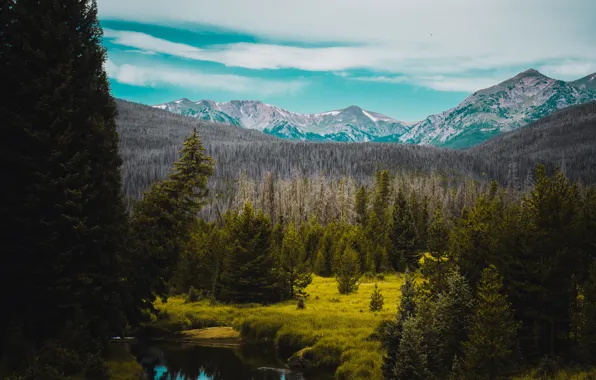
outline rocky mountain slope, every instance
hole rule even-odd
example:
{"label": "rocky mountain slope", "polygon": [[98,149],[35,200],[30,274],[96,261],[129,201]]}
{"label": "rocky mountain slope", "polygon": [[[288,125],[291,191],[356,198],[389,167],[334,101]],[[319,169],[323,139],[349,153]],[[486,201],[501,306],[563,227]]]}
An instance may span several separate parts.
{"label": "rocky mountain slope", "polygon": [[512,131],[549,115],[563,108],[596,100],[596,73],[572,82],[566,82],[550,78],[531,68],[497,85],[475,92],[454,108],[432,115],[417,123],[408,123],[353,106],[338,110],[314,114],[299,114],[257,101],[233,101],[221,103],[208,100],[194,102],[185,98],[153,107],[186,116],[258,130],[274,136],[286,139],[310,141],[361,142],[395,142],[456,148],[463,148],[476,145],[504,132]]}
{"label": "rocky mountain slope", "polygon": [[199,119],[234,125],[250,129],[255,129],[278,137],[290,139],[322,141],[359,142],[372,141],[379,137],[394,135],[403,135],[411,125],[374,112],[364,110],[356,106],[351,106],[343,109],[315,114],[298,114],[258,101],[233,101],[221,103],[205,100],[193,102],[185,98],[176,101],[154,106],[155,107],[182,115],[195,117]]}
{"label": "rocky mountain slope", "polygon": [[562,108],[584,103],[596,99],[596,92],[591,90],[596,87],[595,74],[574,82],[566,82],[550,78],[531,68],[495,86],[475,92],[456,107],[439,114],[432,115],[415,125],[397,140],[401,142],[457,148],[473,146],[501,133],[514,130],[547,116]]}

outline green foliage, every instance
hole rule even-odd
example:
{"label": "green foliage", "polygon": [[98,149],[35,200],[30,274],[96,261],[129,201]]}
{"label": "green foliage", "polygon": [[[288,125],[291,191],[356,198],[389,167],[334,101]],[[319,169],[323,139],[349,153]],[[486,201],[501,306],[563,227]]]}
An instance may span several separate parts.
{"label": "green foliage", "polygon": [[252,204],[248,202],[244,206],[242,213],[234,218],[230,233],[233,239],[229,263],[222,279],[222,291],[221,298],[227,301],[241,303],[257,302],[262,303],[268,303],[279,300],[279,279],[274,272],[275,260],[271,253],[271,239],[272,229],[269,219],[261,212],[255,214]]}
{"label": "green foliage", "polygon": [[375,312],[383,310],[384,302],[384,298],[379,289],[377,284],[376,283],[374,289],[373,287],[373,291],[371,294],[369,306],[369,310],[373,312]]}
{"label": "green foliage", "polygon": [[354,207],[355,213],[356,211],[357,217],[356,222],[362,226],[365,226],[367,223],[367,218],[368,214],[367,209],[367,192],[365,187],[361,186],[356,193],[355,198]]}
{"label": "green foliage", "polygon": [[397,193],[393,209],[391,229],[390,233],[391,243],[391,252],[390,259],[394,269],[399,270],[403,270],[407,267],[414,268],[418,267],[419,255],[416,248],[416,228],[414,219],[410,208],[406,200],[403,189],[401,187]]}
{"label": "green foliage", "polygon": [[343,251],[339,259],[338,268],[336,273],[336,277],[338,285],[338,290],[340,294],[347,294],[357,292],[359,286],[360,270],[359,259],[358,255],[354,249],[348,246]]}
{"label": "green foliage", "polygon": [[503,288],[502,278],[498,274],[495,266],[491,265],[483,271],[479,282],[476,296],[477,300],[473,318],[469,330],[468,341],[463,344],[465,356],[465,367],[468,374],[478,379],[493,379],[506,372],[511,367],[516,334],[520,324],[514,321],[513,311],[506,295],[502,294]]}
{"label": "green foliage", "polygon": [[427,348],[425,344],[424,336],[422,330],[418,327],[419,321],[414,317],[409,317],[403,323],[401,337],[396,354],[394,372],[388,379],[405,380],[428,379],[431,375],[428,366]]}
{"label": "green foliage", "polygon": [[305,256],[305,248],[302,239],[300,239],[293,224],[289,224],[284,234],[280,257],[281,265],[281,270],[283,281],[284,294],[291,298],[305,295],[304,290],[312,281],[312,273]]}
{"label": "green foliage", "polygon": [[[56,2],[4,1],[0,7],[0,81],[4,92],[11,95],[0,104],[2,168],[6,168],[3,178],[3,200],[0,209],[4,217],[0,263],[0,285],[6,292],[0,317],[0,360],[9,360],[8,337],[18,331],[23,345],[30,354],[37,355],[46,341],[56,338],[68,326],[84,329],[88,334],[74,350],[85,351],[94,341],[104,345],[108,334],[122,331],[128,323],[135,324],[134,314],[122,306],[137,303],[129,290],[126,246],[127,218],[122,197],[121,160],[118,151],[118,135],[116,129],[116,107],[104,69],[106,54],[101,42],[102,32],[97,15],[96,1],[64,1]],[[60,377],[65,374],[49,370],[37,379]],[[27,356],[5,364],[10,368],[31,357]]]}
{"label": "green foliage", "polygon": [[376,191],[374,196],[373,205],[373,210],[381,222],[381,224],[385,224],[386,220],[386,212],[389,204],[390,190],[389,175],[387,170],[381,170],[376,173]]}
{"label": "green foliage", "polygon": [[424,260],[424,272],[429,279],[433,289],[442,289],[445,285],[446,274],[449,268],[447,261],[447,254],[449,247],[449,231],[441,208],[437,207],[434,213],[433,219],[428,229],[428,247],[430,260]]}

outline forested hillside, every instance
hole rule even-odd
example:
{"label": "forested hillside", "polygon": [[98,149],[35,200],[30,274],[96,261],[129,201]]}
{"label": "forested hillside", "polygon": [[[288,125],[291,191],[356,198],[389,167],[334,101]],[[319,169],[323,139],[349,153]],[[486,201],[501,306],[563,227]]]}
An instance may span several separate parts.
{"label": "forested hillside", "polygon": [[124,163],[123,183],[125,195],[130,199],[139,199],[152,183],[167,176],[185,137],[196,127],[207,153],[215,159],[215,174],[210,180],[213,196],[220,194],[217,203],[224,209],[230,204],[232,187],[242,173],[258,183],[268,172],[281,179],[296,176],[350,177],[358,183],[371,183],[377,170],[386,169],[392,172],[435,173],[449,179],[455,187],[460,187],[463,179],[494,180],[503,185],[521,189],[526,182],[531,183],[531,171],[539,161],[545,163],[549,173],[560,162],[569,178],[592,184],[596,179],[596,174],[588,156],[596,149],[593,144],[596,128],[592,128],[596,115],[594,103],[564,110],[529,127],[497,138],[493,141],[467,151],[459,151],[423,146],[374,143],[360,143],[356,144],[301,142],[281,140],[256,131],[207,122],[120,100],[118,104],[118,130],[120,134],[120,148]]}
{"label": "forested hillside", "polygon": [[559,164],[568,176],[573,179],[589,183],[593,183],[596,178],[596,166],[594,160],[596,156],[596,101],[585,104],[566,108],[542,119],[524,128],[498,136],[483,144],[470,149],[469,153],[474,156],[479,155],[485,157],[490,166],[500,167],[505,162],[518,162],[524,159]]}

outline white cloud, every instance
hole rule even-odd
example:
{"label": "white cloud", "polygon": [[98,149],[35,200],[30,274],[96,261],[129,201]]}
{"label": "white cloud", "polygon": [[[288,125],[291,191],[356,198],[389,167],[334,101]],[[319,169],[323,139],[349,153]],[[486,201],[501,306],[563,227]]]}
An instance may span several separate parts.
{"label": "white cloud", "polygon": [[202,73],[196,70],[185,70],[169,66],[142,66],[126,64],[118,65],[111,60],[107,60],[105,68],[109,77],[120,83],[145,87],[159,87],[174,86],[195,89],[211,89],[228,91],[232,92],[264,95],[285,94],[293,94],[309,84],[305,81],[300,80],[286,81],[276,81],[235,75]]}
{"label": "white cloud", "polygon": [[352,77],[353,80],[376,82],[399,84],[405,83],[413,85],[432,89],[445,92],[472,92],[492,86],[512,76],[514,74],[505,74],[500,76],[496,75],[488,74],[484,76],[471,77],[467,76],[446,76],[440,75],[426,76],[422,75],[414,76],[366,76]]}
{"label": "white cloud", "polygon": [[408,78],[404,76],[370,76],[368,77],[356,77],[352,78],[355,80],[364,81],[376,82],[389,83],[405,83],[409,82]]}
{"label": "white cloud", "polygon": [[[298,60],[297,66],[318,70],[328,69],[340,71],[347,67],[376,65],[400,72],[398,65],[403,64],[410,71],[417,69],[422,72],[427,62],[433,62],[431,69],[435,73],[444,74],[448,71],[439,71],[442,62],[447,70],[461,70],[467,67],[480,68],[518,64],[522,65],[563,59],[596,62],[596,43],[593,38],[596,12],[596,2],[592,0],[407,0],[303,0],[299,1],[281,0],[168,0],[99,0],[100,17],[141,21],[167,25],[207,24],[266,38],[270,41],[339,42],[360,45],[368,48],[345,48],[302,51],[296,48],[278,47],[274,45],[241,45],[224,48],[210,54],[229,65],[242,65],[257,68],[290,66],[292,58]],[[192,55],[198,52],[192,49],[185,53]],[[169,45],[169,48],[187,48]]]}
{"label": "white cloud", "polygon": [[596,72],[596,62],[569,61],[565,61],[560,63],[541,66],[539,70],[545,74],[554,77],[558,79],[571,80],[580,78]]}
{"label": "white cloud", "polygon": [[[238,43],[223,45],[213,45],[200,48],[180,43],[176,43],[137,32],[105,29],[105,37],[115,44],[150,52],[155,52],[195,60],[215,62],[231,67],[239,67],[251,69],[272,69],[293,68],[309,71],[329,71],[344,77],[350,74],[345,70],[358,69],[368,69],[374,71],[417,76],[460,74],[476,70],[498,70],[503,67],[529,68],[536,63],[551,60],[560,61],[566,58],[569,51],[560,50],[550,51],[546,54],[535,46],[529,46],[523,50],[524,54],[504,55],[497,51],[489,51],[476,55],[455,51],[444,51],[430,46],[426,49],[409,49],[399,46],[383,45],[315,47],[317,48],[253,43]],[[569,75],[573,73],[588,74],[587,70],[594,67],[596,59],[596,49],[581,52],[585,57],[560,66],[558,71],[550,67],[545,67],[552,73]],[[395,77],[383,76],[378,81],[395,81]]]}

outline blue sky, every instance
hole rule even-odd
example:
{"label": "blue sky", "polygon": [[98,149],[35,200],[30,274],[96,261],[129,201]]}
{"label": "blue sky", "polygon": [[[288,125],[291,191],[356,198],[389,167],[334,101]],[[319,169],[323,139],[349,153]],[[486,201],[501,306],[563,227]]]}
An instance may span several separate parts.
{"label": "blue sky", "polygon": [[531,67],[557,79],[572,80],[596,72],[596,2],[592,0],[307,0],[296,1],[277,0],[98,0],[108,57],[106,65],[114,96],[147,104],[156,104],[185,97],[193,100],[208,99],[219,101],[238,99],[257,99],[295,112],[314,113],[355,105],[406,121],[414,121],[455,106],[470,93],[497,83]]}

